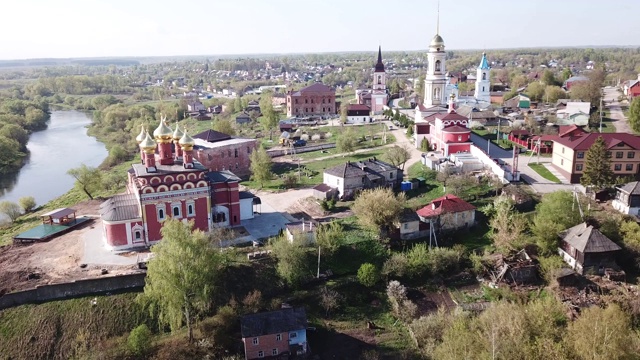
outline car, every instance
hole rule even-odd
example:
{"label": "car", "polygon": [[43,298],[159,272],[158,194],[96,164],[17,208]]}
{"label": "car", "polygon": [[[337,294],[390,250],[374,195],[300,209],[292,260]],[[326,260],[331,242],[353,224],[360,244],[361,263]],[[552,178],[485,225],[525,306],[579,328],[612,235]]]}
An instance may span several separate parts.
{"label": "car", "polygon": [[293,144],[294,147],[299,147],[304,146],[306,145],[306,141],[304,140],[296,140]]}

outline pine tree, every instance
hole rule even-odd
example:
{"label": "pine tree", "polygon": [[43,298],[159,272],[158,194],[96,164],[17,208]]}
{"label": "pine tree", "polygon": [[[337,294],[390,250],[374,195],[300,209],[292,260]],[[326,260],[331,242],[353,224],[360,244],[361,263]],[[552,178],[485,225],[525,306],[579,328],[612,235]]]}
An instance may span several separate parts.
{"label": "pine tree", "polygon": [[605,141],[600,135],[597,140],[593,144],[586,153],[586,157],[584,167],[584,172],[580,181],[583,186],[592,186],[597,189],[601,189],[613,183],[613,173]]}

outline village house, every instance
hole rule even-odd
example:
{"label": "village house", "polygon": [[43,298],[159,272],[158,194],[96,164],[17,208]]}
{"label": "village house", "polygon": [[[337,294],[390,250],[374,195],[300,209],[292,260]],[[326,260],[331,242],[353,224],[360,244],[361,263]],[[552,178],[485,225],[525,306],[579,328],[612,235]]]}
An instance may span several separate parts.
{"label": "village house", "polygon": [[624,214],[632,215],[636,216],[640,216],[640,182],[635,181],[626,184],[617,188],[615,199],[612,201],[612,205],[615,209]]}
{"label": "village house", "polygon": [[372,118],[370,115],[371,111],[369,106],[365,105],[355,104],[349,104],[347,107],[347,116],[346,123],[351,124],[361,124],[371,122]]}
{"label": "village house", "polygon": [[629,80],[624,82],[622,86],[623,90],[623,94],[628,97],[628,100],[631,101],[636,97],[640,96],[640,74],[638,74],[638,78],[634,80]]}
{"label": "village house", "polygon": [[356,162],[347,162],[325,170],[323,174],[323,183],[333,188],[337,188],[338,196],[344,199],[352,198],[358,190],[380,187],[397,187],[403,179],[403,171],[392,165],[374,158],[369,159]]}
{"label": "village house", "polygon": [[203,103],[202,103],[198,100],[194,100],[196,101],[191,101],[187,103],[187,111],[190,112],[195,112],[206,111],[206,108]]}
{"label": "village house", "polygon": [[454,195],[448,194],[444,196],[436,199],[416,212],[422,222],[429,224],[435,227],[435,231],[452,231],[470,227],[475,224],[475,207]]}
{"label": "village house", "polygon": [[255,139],[233,137],[223,133],[212,130],[207,130],[193,136],[195,141],[194,154],[195,158],[203,165],[211,171],[220,171],[229,170],[239,176],[245,176],[250,174],[250,155],[257,147],[257,143]]}
{"label": "village house", "polygon": [[251,122],[251,116],[248,114],[244,112],[240,113],[236,116],[236,123],[239,124],[246,124]]}
{"label": "village house", "polygon": [[589,102],[569,101],[563,108],[558,110],[556,114],[557,118],[556,125],[571,125],[584,126],[588,125],[591,105]]}
{"label": "village house", "polygon": [[605,268],[616,268],[615,259],[616,255],[621,251],[620,247],[604,235],[597,229],[586,223],[581,223],[560,233],[561,244],[558,250],[559,254],[570,267],[580,274],[583,274],[588,271],[593,271],[602,275]]}
{"label": "village house", "polygon": [[287,93],[287,117],[327,116],[336,114],[336,109],[335,90],[321,83],[316,83],[295,92],[291,91]]}
{"label": "village house", "polygon": [[587,150],[593,145],[597,138],[602,137],[605,141],[610,158],[612,170],[615,176],[628,176],[638,179],[640,172],[640,136],[624,133],[587,133],[577,137],[571,136],[554,139],[552,158],[552,165],[567,179],[572,183],[579,183],[581,177],[584,171]]}
{"label": "village house", "polygon": [[563,84],[563,88],[568,91],[570,91],[572,86],[576,84],[588,82],[589,78],[583,75],[578,75],[576,76],[570,77],[569,79],[565,80]]}
{"label": "village house", "polygon": [[409,240],[418,238],[423,237],[428,235],[429,225],[426,223],[420,221],[420,218],[415,211],[408,209],[404,209],[399,216],[397,225],[398,231],[398,237],[402,240]]}
{"label": "village house", "polygon": [[241,318],[241,331],[242,341],[244,345],[245,359],[279,358],[282,356],[303,356],[309,352],[306,332],[307,326],[307,319],[305,309],[301,308],[286,308],[274,311],[246,315]]}

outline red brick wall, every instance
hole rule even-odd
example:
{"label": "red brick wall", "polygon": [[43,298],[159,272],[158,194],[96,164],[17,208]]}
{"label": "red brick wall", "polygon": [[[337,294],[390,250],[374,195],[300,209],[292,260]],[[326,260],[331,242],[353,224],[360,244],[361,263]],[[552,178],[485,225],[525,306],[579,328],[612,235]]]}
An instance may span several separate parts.
{"label": "red brick wall", "polygon": [[217,183],[212,185],[212,205],[221,205],[227,207],[229,210],[229,223],[231,226],[240,225],[240,215],[239,192],[238,183]]}
{"label": "red brick wall", "polygon": [[450,143],[449,148],[449,154],[454,154],[458,152],[458,151],[463,152],[469,152],[470,150],[470,144],[451,145]]}
{"label": "red brick wall", "polygon": [[[295,97],[287,94],[287,116],[293,116],[324,115],[336,114],[337,112],[335,101],[335,93],[331,92],[326,93],[305,93]],[[323,98],[325,102],[323,103]]]}
{"label": "red brick wall", "polygon": [[118,224],[108,224],[104,223],[105,230],[105,234],[107,241],[108,245],[113,246],[120,246],[127,245],[126,228],[127,224],[122,223]]}
{"label": "red brick wall", "polygon": [[250,175],[250,155],[257,147],[256,140],[239,144],[234,144],[208,149],[200,149],[194,152],[195,158],[209,170],[214,171],[231,170],[235,175],[242,176]]}
{"label": "red brick wall", "polygon": [[258,359],[258,352],[262,350],[264,353],[264,357],[272,356],[272,351],[274,348],[278,349],[278,354],[289,351],[288,340],[288,333],[281,333],[281,340],[277,341],[276,334],[262,336],[258,337],[258,345],[253,345],[253,338],[244,338],[243,340],[245,349],[245,353],[246,359]]}

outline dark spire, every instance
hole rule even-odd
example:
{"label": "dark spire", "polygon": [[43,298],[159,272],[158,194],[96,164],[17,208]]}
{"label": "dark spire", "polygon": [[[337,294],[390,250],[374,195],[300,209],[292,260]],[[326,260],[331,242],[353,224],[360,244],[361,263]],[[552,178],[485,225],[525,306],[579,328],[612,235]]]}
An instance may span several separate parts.
{"label": "dark spire", "polygon": [[377,62],[375,66],[375,72],[384,72],[384,65],[382,61],[381,48],[381,46],[379,46],[378,58]]}

